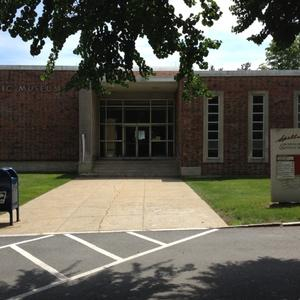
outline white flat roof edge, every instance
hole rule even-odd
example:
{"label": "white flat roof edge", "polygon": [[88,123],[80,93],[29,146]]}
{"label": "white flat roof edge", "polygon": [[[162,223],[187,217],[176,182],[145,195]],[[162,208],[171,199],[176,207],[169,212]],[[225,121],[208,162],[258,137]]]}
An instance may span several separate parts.
{"label": "white flat roof edge", "polygon": [[[300,76],[300,70],[249,70],[245,71],[241,70],[231,70],[227,71],[195,71],[195,74],[201,75],[204,77],[248,77],[257,76],[261,77],[270,76]],[[45,70],[45,66],[39,65],[0,65],[0,70]],[[79,67],[75,66],[56,66],[55,69],[57,71],[77,71]],[[155,77],[159,81],[163,80],[170,81],[174,81],[173,76],[167,76],[163,76],[151,77],[149,81],[155,81]],[[173,69],[168,70],[164,68],[158,68],[153,71],[164,71],[177,72]],[[139,82],[144,81],[148,81],[138,77],[137,80]]]}
{"label": "white flat roof edge", "polygon": [[201,75],[204,77],[252,77],[256,76],[256,77],[277,76],[300,76],[300,70],[249,70],[245,71],[241,70],[235,70],[231,71],[195,71],[195,74]]}

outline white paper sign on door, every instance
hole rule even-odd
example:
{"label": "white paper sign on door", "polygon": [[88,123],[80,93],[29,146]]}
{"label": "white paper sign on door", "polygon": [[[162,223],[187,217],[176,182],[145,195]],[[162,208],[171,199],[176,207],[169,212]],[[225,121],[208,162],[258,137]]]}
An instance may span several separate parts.
{"label": "white paper sign on door", "polygon": [[138,140],[144,140],[145,138],[145,131],[143,130],[139,130],[138,133]]}

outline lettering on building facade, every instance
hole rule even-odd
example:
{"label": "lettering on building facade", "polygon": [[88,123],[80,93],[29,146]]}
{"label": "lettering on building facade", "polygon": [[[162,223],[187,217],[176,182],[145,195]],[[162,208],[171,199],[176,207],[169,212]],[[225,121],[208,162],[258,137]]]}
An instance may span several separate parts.
{"label": "lettering on building facade", "polygon": [[13,92],[20,92],[24,93],[29,92],[27,93],[36,92],[48,93],[51,92],[60,92],[62,89],[62,87],[57,85],[39,84],[27,84],[19,85],[7,84],[3,84],[1,85],[0,86],[0,92],[4,92],[8,93]]}

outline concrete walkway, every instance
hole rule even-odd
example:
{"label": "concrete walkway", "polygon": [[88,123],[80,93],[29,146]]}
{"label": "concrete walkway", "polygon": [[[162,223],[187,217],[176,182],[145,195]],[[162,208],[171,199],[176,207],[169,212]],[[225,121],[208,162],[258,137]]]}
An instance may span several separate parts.
{"label": "concrete walkway", "polygon": [[8,214],[0,215],[0,234],[63,232],[125,230],[141,230],[187,228],[219,227],[226,226],[223,220],[189,187],[182,181],[177,179],[75,179],[27,203],[20,208],[20,222],[8,227]]}

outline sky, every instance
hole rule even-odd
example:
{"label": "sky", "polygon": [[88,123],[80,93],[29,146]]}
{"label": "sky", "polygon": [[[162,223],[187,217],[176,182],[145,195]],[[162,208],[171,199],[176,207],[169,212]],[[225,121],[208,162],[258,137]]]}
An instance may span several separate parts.
{"label": "sky", "polygon": [[[245,63],[250,61],[252,70],[257,69],[259,65],[265,61],[265,50],[272,38],[268,38],[260,47],[252,42],[247,41],[247,37],[254,33],[259,32],[260,26],[257,22],[246,31],[240,34],[231,33],[231,29],[236,23],[235,17],[232,16],[228,8],[232,4],[231,0],[216,0],[224,15],[210,28],[206,28],[198,27],[204,30],[205,35],[213,39],[221,40],[223,45],[217,50],[211,50],[209,55],[206,60],[209,64],[209,66],[213,65],[215,69],[231,70],[235,70]],[[0,65],[45,65],[51,48],[51,42],[47,43],[42,53],[36,57],[32,57],[29,51],[30,45],[17,38],[13,39],[6,33],[0,32]],[[153,53],[146,39],[139,39],[136,44],[138,49],[144,57],[149,65],[155,69],[174,69],[178,69],[179,63],[179,56],[175,54],[164,60],[157,59]],[[57,65],[68,65],[72,66],[76,65],[80,62],[80,58],[73,54],[73,49],[76,47],[79,35],[77,34],[68,39],[57,61]],[[185,16],[192,12],[200,11],[198,5],[189,10],[182,0],[169,0],[174,5],[176,13],[181,13]]]}

